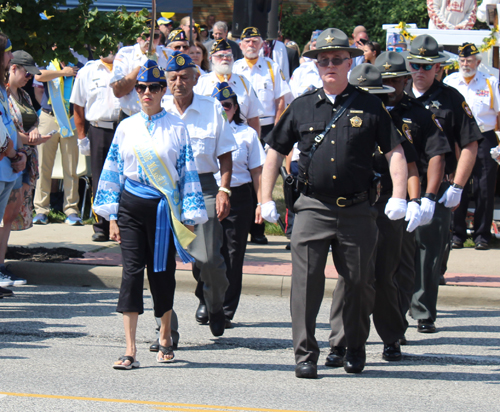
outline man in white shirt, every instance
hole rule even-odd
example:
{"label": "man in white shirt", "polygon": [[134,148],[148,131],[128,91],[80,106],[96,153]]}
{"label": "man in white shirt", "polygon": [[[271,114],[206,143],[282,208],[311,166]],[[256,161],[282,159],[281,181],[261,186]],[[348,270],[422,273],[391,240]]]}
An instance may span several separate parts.
{"label": "man in white shirt", "polygon": [[148,59],[147,54],[150,41],[154,41],[152,50],[156,55],[159,67],[163,68],[167,65],[168,56],[164,47],[159,45],[160,37],[160,32],[158,28],[155,29],[152,40],[150,36],[150,28],[146,27],[143,33],[137,40],[135,45],[121,48],[115,57],[110,84],[116,97],[120,99],[121,112],[120,113],[120,120],[138,112],[141,110],[137,93],[134,88],[140,68]]}
{"label": "man in white shirt", "polygon": [[[106,57],[88,62],[78,73],[72,91],[70,101],[74,106],[74,117],[80,149],[85,155],[85,147],[91,157],[91,168],[93,179],[93,194],[97,193],[97,188],[100,175],[116,129],[120,111],[120,102],[114,95],[110,82],[115,55],[111,54]],[[97,222],[93,225],[94,231],[92,241],[109,241],[109,221],[96,214]],[[85,119],[89,122],[88,132],[85,134]]]}
{"label": "man in white shirt", "polygon": [[[459,72],[451,74],[444,79],[444,83],[457,89],[464,97],[473,114],[483,136],[483,140],[479,142],[476,160],[471,176],[473,182],[472,189],[475,203],[473,239],[478,250],[488,250],[491,237],[491,226],[493,218],[495,187],[498,165],[490,156],[490,149],[497,146],[497,138],[495,132],[500,106],[500,99],[499,86],[497,78],[476,70],[483,59],[477,47],[471,43],[464,43],[459,49]],[[467,237],[466,218],[469,200],[468,194],[469,190],[464,190],[458,209],[454,213],[454,227],[452,243],[454,248],[461,248]]]}
{"label": "man in white shirt", "polygon": [[[195,64],[189,56],[176,51],[172,54],[166,68],[168,86],[171,90],[172,96],[165,96],[162,104],[166,111],[180,117],[186,125],[190,136],[194,158],[199,176],[209,220],[205,224],[195,226],[196,238],[189,247],[189,253],[197,260],[193,267],[193,271],[196,278],[204,282],[203,295],[197,313],[197,320],[205,324],[207,315],[211,331],[214,336],[220,336],[224,333],[225,319],[223,308],[225,293],[229,283],[226,277],[226,268],[221,251],[223,236],[221,222],[230,212],[230,186],[232,167],[232,159],[231,152],[238,148],[221,104],[213,98],[199,95],[192,92],[198,78]],[[220,169],[221,185],[217,186],[214,176]],[[198,316],[201,312],[205,316]]]}
{"label": "man in white shirt", "polygon": [[212,72],[203,75],[199,78],[194,90],[195,93],[206,96],[211,96],[216,85],[220,82],[226,81],[237,96],[238,102],[242,116],[249,126],[256,130],[257,134],[260,134],[260,125],[259,116],[263,114],[263,108],[253,88],[248,79],[240,75],[233,73],[234,58],[230,44],[226,40],[222,39],[215,42],[210,52],[210,57],[212,64]]}
{"label": "man in white shirt", "polygon": [[290,74],[288,57],[286,47],[282,41],[269,39],[263,43],[263,47],[260,49],[259,54],[261,56],[267,57],[271,59],[279,65],[284,75],[287,82],[290,80]]}

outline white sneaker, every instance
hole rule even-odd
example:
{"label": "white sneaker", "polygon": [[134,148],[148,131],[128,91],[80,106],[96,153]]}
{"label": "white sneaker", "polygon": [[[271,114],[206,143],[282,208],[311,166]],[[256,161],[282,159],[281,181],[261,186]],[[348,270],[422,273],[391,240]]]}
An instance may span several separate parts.
{"label": "white sneaker", "polygon": [[14,282],[8,277],[0,273],[0,287],[4,287],[13,286]]}

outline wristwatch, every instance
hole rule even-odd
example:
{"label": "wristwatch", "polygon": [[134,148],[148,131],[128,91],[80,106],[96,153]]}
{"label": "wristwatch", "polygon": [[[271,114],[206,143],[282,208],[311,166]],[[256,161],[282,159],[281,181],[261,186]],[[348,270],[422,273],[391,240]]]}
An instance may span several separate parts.
{"label": "wristwatch", "polygon": [[419,205],[421,205],[421,201],[420,198],[412,198],[414,199],[410,199],[409,202],[415,202]]}
{"label": "wristwatch", "polygon": [[423,197],[428,198],[430,200],[435,202],[437,197],[435,194],[431,193],[425,193]]}
{"label": "wristwatch", "polygon": [[454,184],[453,182],[452,187],[462,190],[464,189],[464,187],[455,183]]}
{"label": "wristwatch", "polygon": [[228,195],[230,198],[232,193],[231,190],[224,187],[219,187],[218,191],[221,191],[227,194],[228,194]]}

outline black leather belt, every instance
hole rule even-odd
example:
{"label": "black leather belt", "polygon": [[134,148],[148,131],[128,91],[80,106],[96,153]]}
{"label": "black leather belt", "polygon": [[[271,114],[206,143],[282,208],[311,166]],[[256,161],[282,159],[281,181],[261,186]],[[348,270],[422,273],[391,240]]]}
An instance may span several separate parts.
{"label": "black leather belt", "polygon": [[364,191],[359,193],[343,197],[336,197],[324,196],[319,194],[313,193],[308,194],[306,195],[319,200],[331,204],[335,204],[339,207],[349,207],[363,202],[368,200],[368,191]]}
{"label": "black leather belt", "polygon": [[49,109],[42,108],[42,111],[47,114],[51,116],[54,116],[54,112],[51,110],[47,110]]}

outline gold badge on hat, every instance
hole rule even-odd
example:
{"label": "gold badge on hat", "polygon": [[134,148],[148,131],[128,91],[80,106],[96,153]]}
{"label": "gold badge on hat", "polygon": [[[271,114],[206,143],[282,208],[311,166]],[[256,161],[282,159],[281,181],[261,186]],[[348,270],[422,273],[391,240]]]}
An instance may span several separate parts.
{"label": "gold badge on hat", "polygon": [[185,61],[184,57],[180,56],[179,55],[176,59],[176,63],[180,66],[184,66],[185,62]]}
{"label": "gold badge on hat", "polygon": [[410,130],[408,124],[407,125],[406,123],[402,125],[403,134],[404,134],[410,143],[413,143],[413,141]]}
{"label": "gold badge on hat", "polygon": [[224,89],[222,93],[225,98],[228,98],[230,95],[230,93],[228,89]]}
{"label": "gold badge on hat", "polygon": [[326,43],[332,43],[335,38],[330,36],[329,34],[325,39]]}
{"label": "gold badge on hat", "polygon": [[352,127],[354,127],[358,128],[362,126],[362,119],[360,117],[356,116],[352,118],[351,117],[350,122]]}
{"label": "gold badge on hat", "polygon": [[152,73],[155,78],[159,78],[160,77],[160,73],[159,69],[155,67],[152,72]]}
{"label": "gold badge on hat", "polygon": [[418,49],[420,55],[425,55],[425,52],[428,51],[424,48],[422,47]]}
{"label": "gold badge on hat", "polygon": [[358,80],[360,84],[364,82],[365,80],[366,82],[366,78],[365,78],[362,76],[358,77],[357,80]]}
{"label": "gold badge on hat", "polygon": [[253,34],[257,34],[258,33],[256,28],[254,28],[256,27],[252,28],[252,32]]}
{"label": "gold badge on hat", "polygon": [[387,62],[383,65],[383,66],[385,70],[388,70],[393,66]]}

